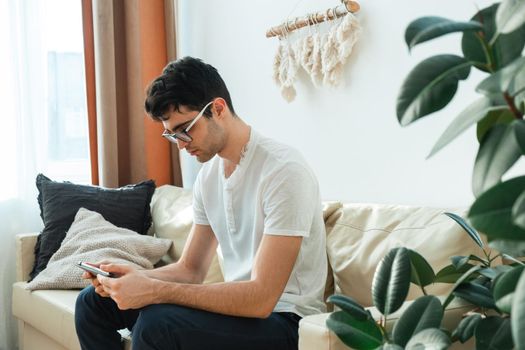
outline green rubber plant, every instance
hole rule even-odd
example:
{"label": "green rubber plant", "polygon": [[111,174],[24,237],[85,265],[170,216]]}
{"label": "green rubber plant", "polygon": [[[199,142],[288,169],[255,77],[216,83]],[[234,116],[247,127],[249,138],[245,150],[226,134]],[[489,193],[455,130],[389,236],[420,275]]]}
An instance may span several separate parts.
{"label": "green rubber plant", "polygon": [[[456,21],[440,17],[422,17],[411,22],[404,33],[409,50],[419,44],[450,33],[462,32],[462,56],[449,54],[437,55],[424,60],[413,68],[402,84],[397,103],[397,116],[401,125],[405,126],[446,107],[456,94],[459,81],[467,79],[472,68],[487,74],[475,89],[481,96],[465,108],[439,138],[428,157],[432,156],[470,127],[476,124],[479,150],[474,163],[472,189],[476,198],[465,219],[451,213],[445,213],[458,223],[479,246],[484,257],[473,255],[451,257],[451,264],[435,274],[428,262],[415,251],[402,247],[391,250],[377,267],[372,286],[373,304],[382,315],[379,321],[373,319],[371,313],[349,297],[335,294],[327,300],[341,309],[329,315],[327,326],[348,346],[357,349],[410,349],[421,348],[446,349],[455,341],[464,342],[474,336],[477,349],[525,349],[525,275],[523,262],[518,257],[525,257],[525,175],[502,181],[502,178],[513,165],[525,155],[525,58],[522,53],[525,43],[525,0],[504,0],[476,13],[470,21]],[[473,309],[451,333],[441,328],[444,309],[455,297],[469,301]],[[401,307],[406,298],[410,282],[420,286],[423,294],[405,310],[389,332],[386,328],[386,319]],[[451,293],[443,301],[426,293],[425,286],[432,283],[452,283]],[[501,255],[511,264],[492,266],[494,260]],[[485,246],[477,230],[486,234],[489,247]],[[500,252],[492,257],[490,247]]]}
{"label": "green rubber plant", "polygon": [[[468,78],[471,70],[476,69],[486,75],[475,87],[480,96],[459,114],[439,138],[430,152],[429,157],[435,154],[471,126],[476,125],[479,148],[473,167],[472,189],[476,199],[468,211],[467,220],[452,216],[473,238],[477,234],[476,229],[488,236],[489,246],[515,263],[506,267],[488,270],[486,264],[469,266],[470,257],[455,257],[454,267],[468,270],[455,282],[453,295],[467,299],[482,310],[464,319],[454,333],[462,342],[469,336],[475,335],[477,348],[525,348],[525,274],[520,260],[511,256],[525,257],[525,175],[502,181],[502,178],[513,165],[525,156],[525,58],[522,53],[525,43],[525,0],[504,0],[478,12],[468,22],[459,22],[439,17],[422,17],[410,23],[405,32],[405,39],[409,50],[422,43],[449,33],[462,32],[462,56],[447,54],[437,55],[424,60],[413,68],[401,86],[397,102],[397,117],[400,124],[405,126],[446,107],[456,93],[459,82]],[[496,313],[487,315],[484,309],[493,309]],[[493,334],[493,340],[486,339],[485,334]],[[474,281],[467,278],[476,276]]]}
{"label": "green rubber plant", "polygon": [[[459,224],[481,249],[483,256],[472,255],[450,257],[451,263],[436,273],[424,257],[415,251],[404,247],[394,248],[382,259],[375,272],[372,287],[372,299],[375,307],[381,314],[380,319],[376,321],[370,312],[350,297],[342,295],[332,295],[326,300],[341,309],[331,314],[325,323],[347,346],[356,349],[419,349],[423,348],[446,349],[454,342],[465,342],[475,336],[476,349],[511,349],[519,342],[513,338],[514,329],[520,329],[523,321],[519,317],[515,326],[510,316],[522,306],[513,306],[517,301],[515,296],[524,266],[520,260],[504,253],[491,256],[492,252],[484,244],[479,233],[462,218],[454,213],[444,213]],[[457,297],[471,304],[471,311],[451,332],[441,327],[445,311],[450,302]],[[402,306],[406,299],[411,282],[420,287],[423,295],[408,305],[390,330],[386,330],[387,319]],[[428,294],[424,287],[434,283],[453,283],[448,297],[440,298]],[[493,265],[494,261],[501,256],[513,263],[508,265]]]}
{"label": "green rubber plant", "polygon": [[[376,308],[382,315],[379,321],[375,321],[371,313],[350,297],[339,295],[331,295],[327,301],[336,305],[340,310],[332,313],[326,321],[327,327],[333,331],[345,344],[354,349],[392,349],[413,348],[420,346],[427,346],[437,349],[446,349],[450,344],[450,336],[440,328],[443,316],[443,306],[437,297],[427,294],[424,287],[434,282],[436,277],[431,267],[425,259],[415,251],[402,247],[391,249],[381,261],[377,267],[374,275],[372,287],[372,299]],[[394,326],[391,332],[386,330],[386,323],[389,316],[400,308],[406,299],[411,282],[420,286],[424,295],[414,301],[403,313]]]}

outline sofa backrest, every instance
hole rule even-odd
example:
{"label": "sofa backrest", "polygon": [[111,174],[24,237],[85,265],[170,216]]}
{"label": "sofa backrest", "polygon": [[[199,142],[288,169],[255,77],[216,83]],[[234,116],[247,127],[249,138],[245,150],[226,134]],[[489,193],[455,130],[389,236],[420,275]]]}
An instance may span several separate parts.
{"label": "sofa backrest", "polygon": [[[165,185],[157,188],[152,198],[151,204],[152,218],[152,227],[150,231],[154,233],[156,237],[172,239],[173,243],[167,257],[164,258],[164,262],[168,263],[176,261],[180,258],[186,241],[192,226],[193,221],[192,200],[192,192],[188,190],[174,186],[169,185]],[[223,278],[217,253],[213,260],[204,283],[222,282]]]}
{"label": "sofa backrest", "polygon": [[[326,220],[327,234],[327,253],[335,284],[335,292],[351,296],[363,306],[372,306],[371,288],[374,274],[380,261],[392,248],[403,246],[416,251],[428,261],[436,274],[442,268],[450,264],[450,257],[456,255],[482,254],[481,250],[458,224],[443,213],[447,211],[461,215],[465,215],[465,209],[459,208],[443,209],[395,205],[365,204],[345,204],[332,213]],[[426,287],[427,291],[435,295],[448,294],[452,285],[440,283]],[[407,299],[412,300],[422,295],[420,288],[412,284]]]}

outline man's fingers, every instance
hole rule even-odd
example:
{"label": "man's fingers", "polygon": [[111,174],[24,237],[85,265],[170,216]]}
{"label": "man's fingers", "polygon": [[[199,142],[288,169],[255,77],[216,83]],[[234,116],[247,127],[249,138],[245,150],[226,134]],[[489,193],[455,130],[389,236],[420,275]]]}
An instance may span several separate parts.
{"label": "man's fingers", "polygon": [[119,275],[122,275],[127,273],[133,270],[132,266],[127,265],[117,264],[102,264],[99,268],[105,271]]}
{"label": "man's fingers", "polygon": [[96,277],[90,273],[86,271],[85,271],[83,272],[81,277],[84,279],[93,279]]}
{"label": "man's fingers", "polygon": [[109,297],[110,295],[106,292],[104,290],[103,286],[100,285],[96,287],[95,290],[96,293],[103,297]]}

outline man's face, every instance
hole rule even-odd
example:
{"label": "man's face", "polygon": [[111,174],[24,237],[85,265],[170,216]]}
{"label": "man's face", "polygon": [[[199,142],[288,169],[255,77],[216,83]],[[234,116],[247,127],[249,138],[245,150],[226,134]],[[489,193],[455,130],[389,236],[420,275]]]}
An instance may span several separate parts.
{"label": "man's face", "polygon": [[[208,161],[221,151],[225,143],[225,134],[223,129],[215,122],[214,118],[208,118],[204,116],[197,120],[188,132],[192,140],[188,142],[178,139],[177,144],[179,149],[185,149],[191,155],[196,157],[199,162],[203,163]],[[178,133],[187,129],[188,127],[197,116],[199,111],[191,110],[185,106],[181,106],[179,111],[171,110],[167,115],[168,119],[162,122],[165,129],[171,133]],[[213,105],[212,107],[212,115],[213,113]]]}

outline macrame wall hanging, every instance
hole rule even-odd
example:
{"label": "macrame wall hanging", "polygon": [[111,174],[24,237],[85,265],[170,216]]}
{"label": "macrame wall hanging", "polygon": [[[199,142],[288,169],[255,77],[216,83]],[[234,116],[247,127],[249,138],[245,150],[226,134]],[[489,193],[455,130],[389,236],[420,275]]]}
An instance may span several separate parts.
{"label": "macrame wall hanging", "polygon": [[[360,32],[360,27],[358,19],[354,14],[361,8],[357,2],[349,0],[341,0],[342,5],[329,9],[323,12],[314,13],[288,21],[267,31],[266,36],[271,37],[278,36],[279,42],[273,66],[273,77],[276,84],[280,87],[283,98],[289,102],[293,101],[296,95],[294,85],[298,71],[302,68],[309,76],[314,86],[338,86],[342,81],[343,67],[351,53],[354,45],[358,39]],[[290,32],[308,26],[307,30],[302,30],[303,35],[292,41],[290,37]],[[340,19],[331,23],[330,28],[322,34],[318,27],[319,23]]]}

